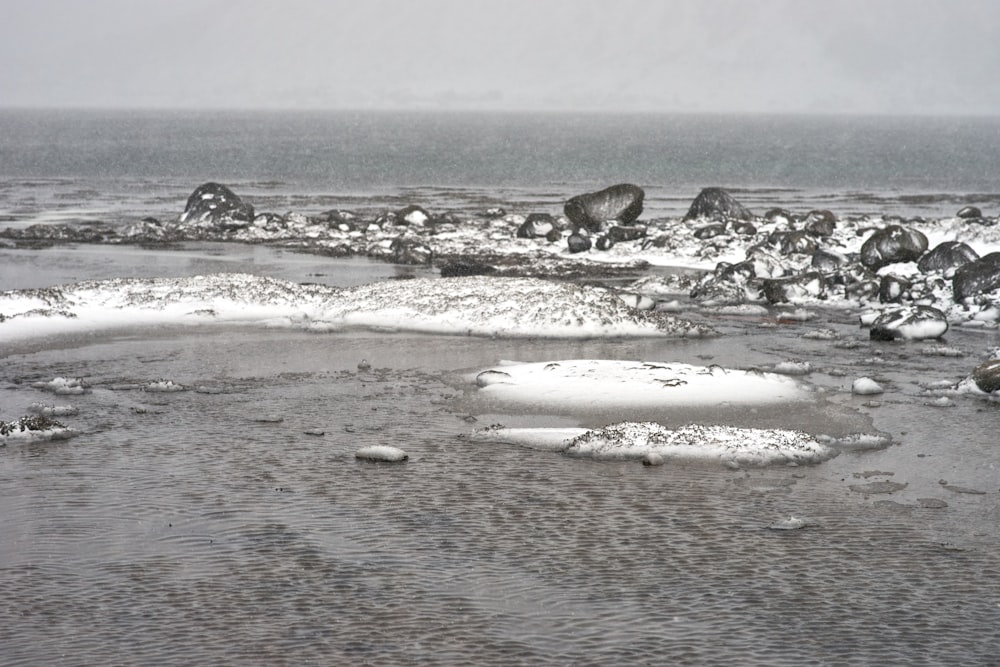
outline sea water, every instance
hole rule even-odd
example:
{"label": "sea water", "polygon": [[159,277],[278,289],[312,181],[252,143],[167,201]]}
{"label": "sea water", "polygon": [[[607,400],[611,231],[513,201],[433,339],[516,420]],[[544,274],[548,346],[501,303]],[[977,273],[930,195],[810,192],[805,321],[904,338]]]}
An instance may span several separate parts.
{"label": "sea water", "polygon": [[[998,342],[995,331],[950,331],[946,344],[965,356],[937,356],[920,344],[871,344],[850,314],[831,310],[812,323],[758,315],[711,317],[723,337],[693,340],[515,340],[355,331],[328,333],[225,326],[130,329],[0,345],[0,419],[16,419],[36,402],[75,405],[80,414],[61,419],[79,433],[74,440],[0,447],[0,650],[5,664],[885,664],[991,664],[1000,657],[1000,455],[996,447],[997,404],[966,396],[936,408],[924,385],[959,380]],[[333,207],[392,208],[404,202],[473,211],[491,204],[558,212],[564,197],[613,182],[633,181],[651,189],[653,211],[676,216],[703,185],[728,185],[754,204],[921,215],[971,202],[995,209],[997,123],[984,119],[818,119],[559,116],[4,112],[0,146],[2,209],[9,225],[177,215],[194,186],[208,179],[226,182],[261,209],[318,211]],[[468,376],[505,360],[530,362],[560,359],[651,359],[744,368],[805,361],[816,399],[793,414],[773,407],[707,412],[669,410],[624,415],[678,425],[709,420],[749,427],[794,427],[817,433],[885,432],[893,437],[886,449],[845,453],[820,465],[755,469],[587,461],[513,446],[472,442],[465,436],[482,425],[598,427],[614,416],[573,410],[521,412],[481,400]],[[168,277],[230,269],[337,286],[427,274],[428,270],[300,255],[266,247],[189,243],[174,248],[0,247],[0,290],[115,276]],[[30,386],[56,377],[83,377],[93,388],[83,396],[53,396]],[[375,443],[400,447],[410,455],[402,465],[359,462],[353,453]],[[858,376],[875,377],[888,391],[877,398],[851,396],[850,384]],[[804,336],[821,325],[852,346]],[[161,379],[183,385],[186,392],[149,391]],[[805,521],[800,530],[770,530],[791,517]]]}

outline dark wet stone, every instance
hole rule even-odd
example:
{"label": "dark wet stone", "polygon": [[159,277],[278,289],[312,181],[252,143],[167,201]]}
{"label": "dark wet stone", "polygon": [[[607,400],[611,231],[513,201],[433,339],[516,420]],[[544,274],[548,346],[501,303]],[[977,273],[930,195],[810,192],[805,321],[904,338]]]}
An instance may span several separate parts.
{"label": "dark wet stone", "polygon": [[607,231],[607,237],[614,243],[634,241],[645,238],[647,231],[646,227],[642,225],[631,225],[625,226],[618,225],[610,227]]}
{"label": "dark wet stone", "polygon": [[516,235],[519,238],[532,238],[545,237],[556,228],[553,216],[547,213],[533,213],[528,215],[524,222],[518,229]]}
{"label": "dark wet stone", "polygon": [[966,264],[957,269],[952,280],[953,295],[956,302],[963,302],[970,297],[1000,289],[1000,252],[993,252]]}
{"label": "dark wet stone", "polygon": [[847,259],[841,255],[821,250],[819,250],[812,254],[811,265],[813,269],[824,272],[832,272],[836,271],[842,267]]}
{"label": "dark wet stone", "polygon": [[578,233],[572,233],[567,239],[568,248],[570,253],[574,254],[589,251],[593,244],[589,238]]}
{"label": "dark wet stone", "polygon": [[717,303],[736,304],[746,303],[747,297],[747,291],[751,282],[755,277],[755,269],[753,263],[748,260],[737,264],[731,264],[727,262],[719,262],[712,273],[706,276],[691,291],[690,296],[700,301],[712,301]]}
{"label": "dark wet stone", "polygon": [[207,223],[223,229],[245,227],[252,223],[255,216],[253,206],[245,202],[226,186],[213,182],[208,182],[197,187],[187,200],[185,209],[179,218],[180,223]]}
{"label": "dark wet stone", "polygon": [[746,221],[737,221],[732,223],[732,229],[735,234],[747,236],[752,236],[757,233],[757,229],[755,225]]}
{"label": "dark wet stone", "polygon": [[593,232],[600,231],[610,220],[622,225],[632,224],[643,211],[644,189],[632,184],[618,184],[600,191],[578,195],[568,200],[564,207],[564,213],[574,226]]}
{"label": "dark wet stone", "polygon": [[922,305],[917,306],[887,309],[873,322],[869,333],[871,340],[885,341],[898,340],[922,340],[938,338],[946,333],[949,326],[945,314],[937,308]]}
{"label": "dark wet stone", "polygon": [[863,243],[861,250],[861,264],[874,271],[891,264],[904,262],[917,261],[927,249],[928,243],[926,236],[917,230],[896,225],[891,225],[875,232]]}
{"label": "dark wet stone", "polygon": [[598,238],[595,244],[596,249],[601,251],[605,251],[610,249],[614,245],[614,241],[608,236],[605,235]]}
{"label": "dark wet stone", "polygon": [[471,276],[480,275],[487,275],[496,271],[496,267],[480,262],[473,260],[460,259],[443,264],[440,268],[440,274],[442,278]]}
{"label": "dark wet stone", "polygon": [[956,217],[965,219],[976,218],[982,218],[982,212],[977,206],[965,206],[957,212]]}
{"label": "dark wet stone", "polygon": [[917,266],[922,273],[937,272],[943,272],[956,269],[979,258],[978,253],[964,242],[952,241],[946,241],[936,246],[919,259]]}
{"label": "dark wet stone", "polygon": [[809,212],[806,217],[804,230],[808,233],[814,236],[825,237],[829,237],[834,234],[836,227],[836,219],[833,213],[828,210],[815,210]]}
{"label": "dark wet stone", "polygon": [[400,225],[412,225],[421,226],[431,221],[432,217],[428,211],[419,205],[409,205],[395,212],[395,224]]}
{"label": "dark wet stone", "polygon": [[694,237],[700,240],[706,240],[718,236],[726,234],[726,227],[725,223],[713,223],[698,228],[693,233]]}
{"label": "dark wet stone", "polygon": [[818,248],[816,242],[810,235],[802,231],[790,231],[786,232],[776,232],[771,234],[768,241],[773,245],[777,247],[782,255],[799,254],[813,254]]}
{"label": "dark wet stone", "polygon": [[763,296],[772,304],[795,302],[805,299],[825,298],[826,292],[826,280],[819,272],[806,272],[801,274],[784,278],[770,279],[764,280],[762,284]]}
{"label": "dark wet stone", "polygon": [[774,222],[790,224],[793,221],[794,217],[792,213],[786,209],[780,208],[773,208],[766,211],[763,217],[770,222]]}
{"label": "dark wet stone", "polygon": [[701,218],[717,220],[750,220],[754,217],[750,210],[741,204],[724,189],[716,187],[710,187],[704,189],[697,195],[684,218],[685,222]]}
{"label": "dark wet stone", "polygon": [[421,241],[412,239],[396,238],[391,242],[389,258],[391,262],[398,264],[417,265],[430,265],[433,259],[433,253],[432,249]]}
{"label": "dark wet stone", "polygon": [[887,274],[881,276],[878,293],[879,301],[883,303],[900,303],[908,294],[913,284],[909,280],[893,274]]}
{"label": "dark wet stone", "polygon": [[980,390],[989,393],[1000,391],[1000,359],[990,359],[979,365],[972,373],[972,379]]}
{"label": "dark wet stone", "polygon": [[562,236],[561,232],[558,228],[554,228],[546,234],[545,239],[550,243],[554,243],[560,240]]}

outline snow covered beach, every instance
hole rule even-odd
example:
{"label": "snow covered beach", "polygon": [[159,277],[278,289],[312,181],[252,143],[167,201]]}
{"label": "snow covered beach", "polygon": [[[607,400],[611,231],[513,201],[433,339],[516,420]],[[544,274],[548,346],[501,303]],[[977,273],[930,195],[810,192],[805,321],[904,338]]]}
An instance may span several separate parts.
{"label": "snow covered beach", "polygon": [[[933,609],[987,635],[997,620],[992,591],[964,586],[996,572],[997,458],[989,433],[995,404],[982,388],[997,341],[987,305],[935,303],[950,325],[943,337],[871,337],[876,311],[917,306],[801,289],[784,305],[762,296],[760,279],[715,270],[718,258],[740,259],[748,239],[734,233],[708,241],[692,236],[702,223],[653,222],[690,253],[629,241],[570,255],[565,228],[558,242],[517,238],[517,218],[469,218],[464,245],[510,246],[510,254],[446,253],[447,223],[383,225],[354,237],[377,249],[430,247],[431,263],[376,265],[371,258],[319,256],[307,265],[288,248],[309,244],[278,237],[254,254],[283,277],[197,270],[234,245],[205,232],[123,253],[120,240],[107,245],[106,265],[62,283],[7,291],[0,296],[0,353],[5,369],[0,418],[13,425],[29,414],[48,415],[72,430],[73,440],[10,439],[0,451],[7,487],[2,531],[20,538],[4,543],[1,576],[13,595],[59,616],[85,655],[105,657],[121,626],[92,621],[94,601],[144,633],[143,657],[161,665],[230,654],[233,627],[256,656],[286,645],[297,656],[394,661],[423,641],[460,661],[522,652],[543,664],[548,654],[585,660],[657,655],[660,638],[682,630],[702,653],[721,628],[731,640],[722,653],[735,659],[761,647],[792,662],[812,652],[772,630],[799,621],[810,644],[852,645],[870,656],[965,656],[974,661],[990,650],[964,632],[928,638],[921,617]],[[71,640],[38,624],[6,618],[19,631],[16,655],[30,655],[34,638],[68,648]],[[69,242],[43,250],[4,248],[12,258],[70,264],[85,253]],[[168,263],[173,252],[181,272],[132,279],[126,265]],[[402,267],[401,274],[362,283],[342,277],[360,267]],[[198,626],[206,640],[180,648],[171,637]],[[887,620],[909,630],[895,643],[873,629]],[[489,271],[479,276],[440,278],[448,265]],[[191,602],[221,621],[217,630],[184,605]],[[364,633],[373,621],[395,629],[377,640]],[[804,256],[780,256],[775,266],[804,266]],[[867,378],[881,393],[854,392],[857,380]],[[843,238],[859,250],[870,230]],[[665,268],[671,261],[707,272]],[[163,607],[164,594],[183,603]]]}

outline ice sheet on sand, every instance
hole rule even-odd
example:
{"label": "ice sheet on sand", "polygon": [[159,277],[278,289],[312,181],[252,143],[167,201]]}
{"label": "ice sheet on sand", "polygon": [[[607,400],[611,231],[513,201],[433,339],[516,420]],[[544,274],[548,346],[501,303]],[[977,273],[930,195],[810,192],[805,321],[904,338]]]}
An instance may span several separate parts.
{"label": "ice sheet on sand", "polygon": [[572,405],[577,408],[591,407],[595,408],[681,406],[756,405],[805,400],[811,395],[806,387],[792,378],[772,373],[726,369],[719,366],[703,367],[680,363],[609,360],[562,360],[558,361],[500,365],[479,373],[475,378],[482,394],[494,399],[522,405],[557,407]]}
{"label": "ice sheet on sand", "polygon": [[836,455],[836,450],[820,443],[807,434],[791,430],[742,428],[717,425],[688,425],[674,430],[653,422],[624,422],[597,429],[511,429],[492,427],[476,431],[470,439],[480,442],[498,442],[516,444],[546,451],[559,451],[571,456],[601,460],[705,461],[741,465],[801,464],[822,462]]}
{"label": "ice sheet on sand", "polygon": [[6,340],[58,333],[113,327],[216,322],[237,322],[322,329],[335,329],[350,326],[420,332],[493,336],[569,338],[667,336],[700,336],[713,333],[710,328],[663,314],[630,308],[613,293],[600,288],[526,278],[468,277],[464,278],[388,281],[344,289],[318,285],[306,285],[245,274],[217,274],[184,278],[158,279],[117,279],[84,282],[59,287],[0,292],[0,334]]}

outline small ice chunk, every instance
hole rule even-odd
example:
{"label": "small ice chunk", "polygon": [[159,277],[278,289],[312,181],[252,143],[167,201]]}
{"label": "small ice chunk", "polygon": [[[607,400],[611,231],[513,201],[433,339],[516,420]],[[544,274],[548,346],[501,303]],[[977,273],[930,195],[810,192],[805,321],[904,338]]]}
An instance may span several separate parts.
{"label": "small ice chunk", "polygon": [[809,525],[805,519],[791,515],[787,517],[774,522],[767,526],[768,529],[773,530],[795,530],[804,528]]}
{"label": "small ice chunk", "polygon": [[31,404],[28,408],[28,412],[37,415],[48,417],[57,417],[74,416],[79,414],[79,409],[71,405],[48,405],[36,402]]}
{"label": "small ice chunk", "polygon": [[883,389],[877,382],[870,378],[866,377],[862,377],[854,380],[852,387],[852,393],[856,395],[874,395],[883,393]]}
{"label": "small ice chunk", "polygon": [[174,381],[160,379],[148,383],[142,387],[142,390],[146,392],[157,393],[170,393],[183,391],[187,390],[185,386],[172,382]]}
{"label": "small ice chunk", "polygon": [[51,392],[57,395],[81,395],[90,392],[89,385],[81,378],[74,378],[56,377],[48,382],[37,382],[32,384],[33,388],[39,389]]}
{"label": "small ice chunk", "polygon": [[810,363],[806,361],[794,361],[790,360],[777,363],[773,368],[773,372],[785,375],[805,375],[812,372],[812,368]]}
{"label": "small ice chunk", "polygon": [[384,445],[374,445],[363,447],[358,450],[355,455],[357,459],[362,460],[380,462],[399,462],[408,460],[408,454],[403,450],[392,446]]}

